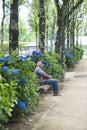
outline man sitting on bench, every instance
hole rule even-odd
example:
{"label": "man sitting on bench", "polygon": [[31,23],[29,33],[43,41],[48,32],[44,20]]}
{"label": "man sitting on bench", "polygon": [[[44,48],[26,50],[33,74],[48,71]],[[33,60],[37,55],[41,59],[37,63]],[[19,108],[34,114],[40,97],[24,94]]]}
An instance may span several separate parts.
{"label": "man sitting on bench", "polygon": [[58,80],[55,79],[51,77],[53,76],[48,75],[47,73],[42,70],[43,69],[43,65],[41,61],[39,61],[38,63],[37,61],[37,66],[35,70],[36,75],[37,75],[40,80],[41,85],[52,85],[53,91],[53,96],[61,96],[61,94],[59,92],[58,84]]}

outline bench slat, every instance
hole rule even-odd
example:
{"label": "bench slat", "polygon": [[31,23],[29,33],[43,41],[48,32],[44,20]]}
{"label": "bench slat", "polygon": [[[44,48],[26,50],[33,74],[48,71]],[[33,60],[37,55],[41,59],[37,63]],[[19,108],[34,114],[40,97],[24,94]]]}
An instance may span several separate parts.
{"label": "bench slat", "polygon": [[38,87],[38,90],[43,89],[44,91],[48,91],[46,90],[50,89],[51,86],[49,85],[42,85]]}

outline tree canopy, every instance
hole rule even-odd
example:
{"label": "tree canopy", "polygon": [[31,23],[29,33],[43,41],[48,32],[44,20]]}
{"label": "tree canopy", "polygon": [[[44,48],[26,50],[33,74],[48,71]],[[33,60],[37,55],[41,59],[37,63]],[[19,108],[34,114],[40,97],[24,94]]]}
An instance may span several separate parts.
{"label": "tree canopy", "polygon": [[[14,46],[13,48],[13,40],[8,38],[14,38],[14,36],[11,36],[13,31],[9,33],[11,18],[10,14],[11,10],[11,5],[16,1],[12,0],[0,0],[2,1],[3,17],[1,23],[1,28],[1,49],[3,45],[3,41],[12,41],[12,47],[14,51],[16,49],[16,45],[15,43],[18,41],[17,45],[21,40],[21,42],[32,41],[32,38],[37,44],[37,49],[39,49],[44,52],[46,50],[46,46],[48,46],[49,40],[51,41],[50,44],[51,46],[54,42],[55,44],[55,52],[58,53],[59,53],[61,49],[62,43],[63,42],[67,39],[67,46],[69,46],[72,44],[69,42],[73,40],[69,40],[70,38],[70,31],[73,30],[73,35],[79,34],[79,32],[74,31],[77,30],[79,31],[79,29],[77,29],[77,25],[79,18],[79,17],[81,14],[86,17],[87,11],[87,1],[85,0],[62,0],[62,2],[59,0],[50,0],[43,1],[39,0],[34,0],[30,2],[26,0],[19,0],[18,3],[18,7],[14,6],[17,11],[17,7],[18,9],[18,21],[15,22],[18,22],[14,25],[14,21],[12,24],[12,27],[18,24],[18,34],[16,33],[15,35],[17,34],[14,44],[15,48]],[[19,6],[25,6],[29,9],[28,14],[29,14],[27,20],[27,25],[26,27],[24,21],[19,18]],[[87,25],[86,20],[85,22],[85,28]],[[72,26],[75,29],[71,29],[71,24]],[[63,41],[62,42],[62,38],[65,40]],[[9,46],[11,46],[11,45],[9,42]],[[84,8],[84,11],[81,9]],[[79,22],[78,27],[80,23],[81,22]],[[18,36],[18,40],[17,40],[17,36]],[[42,3],[44,2],[44,4]],[[41,13],[42,11],[42,15]],[[24,13],[23,15],[25,15]],[[71,39],[73,39],[72,37]],[[42,5],[43,4],[43,7]]]}

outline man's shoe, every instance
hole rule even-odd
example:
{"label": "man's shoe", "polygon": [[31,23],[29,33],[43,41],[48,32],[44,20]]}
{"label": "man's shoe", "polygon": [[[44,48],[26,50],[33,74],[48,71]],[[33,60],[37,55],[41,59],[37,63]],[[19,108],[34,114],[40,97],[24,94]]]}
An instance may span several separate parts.
{"label": "man's shoe", "polygon": [[61,96],[60,92],[59,94],[53,94],[53,96]]}

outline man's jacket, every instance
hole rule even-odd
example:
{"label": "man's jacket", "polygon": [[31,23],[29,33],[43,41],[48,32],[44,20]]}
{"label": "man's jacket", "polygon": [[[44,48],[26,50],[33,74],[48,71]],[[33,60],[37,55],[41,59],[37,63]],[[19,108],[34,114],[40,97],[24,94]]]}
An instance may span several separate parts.
{"label": "man's jacket", "polygon": [[43,85],[45,80],[50,79],[50,75],[49,75],[45,72],[39,67],[36,67],[35,72],[37,76],[40,80],[40,84]]}

